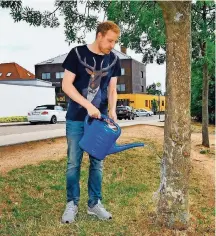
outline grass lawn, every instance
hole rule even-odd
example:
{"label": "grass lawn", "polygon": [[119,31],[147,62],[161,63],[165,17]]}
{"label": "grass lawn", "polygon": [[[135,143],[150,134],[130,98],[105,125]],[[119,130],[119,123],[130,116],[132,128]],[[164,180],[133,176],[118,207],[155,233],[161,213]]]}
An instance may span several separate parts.
{"label": "grass lawn", "polygon": [[[94,236],[98,235],[102,236],[107,235],[123,236],[128,235],[134,236],[139,235],[181,235],[174,231],[155,225],[154,221],[155,217],[155,203],[152,197],[153,193],[157,191],[160,180],[160,160],[149,148],[133,149],[110,156],[105,161],[104,168],[103,191],[103,202],[106,207],[113,215],[112,221],[100,221],[91,216],[88,216],[86,211],[87,193],[88,159],[85,154],[81,175],[81,198],[79,208],[79,214],[75,223],[68,225],[60,224],[60,219],[65,206],[65,176],[66,160],[56,161],[46,161],[36,166],[26,166],[20,169],[16,169],[10,172],[5,176],[0,176],[0,235],[5,236],[32,236],[36,235],[45,236],[61,236],[65,235]],[[185,235],[214,235],[214,188],[213,183],[208,182],[208,178],[192,168],[191,172],[190,195],[190,202],[191,224]],[[162,151],[162,145],[158,143],[153,144],[161,156]],[[135,141],[143,141],[150,144],[150,140],[144,140],[136,139]]]}

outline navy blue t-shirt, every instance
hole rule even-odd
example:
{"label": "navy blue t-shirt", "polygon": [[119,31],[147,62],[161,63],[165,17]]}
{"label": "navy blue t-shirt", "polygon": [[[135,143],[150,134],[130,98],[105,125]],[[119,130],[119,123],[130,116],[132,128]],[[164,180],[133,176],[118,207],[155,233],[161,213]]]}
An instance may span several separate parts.
{"label": "navy blue t-shirt", "polygon": [[[64,69],[66,69],[77,75],[76,76],[73,84],[80,94],[83,96],[95,106],[99,109],[102,114],[107,114],[108,104],[108,87],[111,77],[120,76],[121,74],[121,70],[119,58],[112,51],[110,54],[102,55],[96,54],[92,52],[88,49],[87,45],[84,45],[73,48],[69,53],[62,65]],[[66,117],[67,120],[78,121],[84,121],[85,117],[87,114],[87,110],[79,104],[74,101],[70,99]]]}

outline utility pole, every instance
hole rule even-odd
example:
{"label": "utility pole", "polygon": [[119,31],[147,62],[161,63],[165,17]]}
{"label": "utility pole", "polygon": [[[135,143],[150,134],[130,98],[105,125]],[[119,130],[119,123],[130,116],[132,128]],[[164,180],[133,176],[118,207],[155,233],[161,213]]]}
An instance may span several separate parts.
{"label": "utility pole", "polygon": [[157,88],[158,92],[158,104],[159,102],[158,106],[159,104],[159,110],[158,108],[159,112],[159,121],[160,119],[160,98],[161,88],[161,84],[162,83],[158,82],[157,81],[156,86],[158,89]]}

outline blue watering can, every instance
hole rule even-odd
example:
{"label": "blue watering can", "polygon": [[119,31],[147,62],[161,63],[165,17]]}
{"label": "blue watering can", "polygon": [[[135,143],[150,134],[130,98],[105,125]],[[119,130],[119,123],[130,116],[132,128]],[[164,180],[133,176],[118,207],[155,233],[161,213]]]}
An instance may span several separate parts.
{"label": "blue watering can", "polygon": [[115,153],[131,148],[137,147],[144,146],[144,143],[134,143],[122,145],[117,145],[116,142],[121,133],[121,129],[119,125],[114,122],[113,120],[108,117],[104,115],[101,115],[101,119],[96,119],[92,118],[87,115],[84,122],[84,134],[82,138],[79,143],[80,147],[89,154],[93,157],[99,160],[103,160],[107,155]]}

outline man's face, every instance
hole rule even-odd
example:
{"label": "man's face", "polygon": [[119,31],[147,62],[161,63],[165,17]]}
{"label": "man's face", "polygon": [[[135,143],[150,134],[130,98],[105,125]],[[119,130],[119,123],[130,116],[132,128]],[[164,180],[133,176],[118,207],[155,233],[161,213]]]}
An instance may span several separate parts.
{"label": "man's face", "polygon": [[114,47],[118,39],[119,35],[111,30],[108,30],[106,34],[104,36],[99,32],[97,36],[98,45],[100,50],[103,54],[109,54],[110,52]]}

